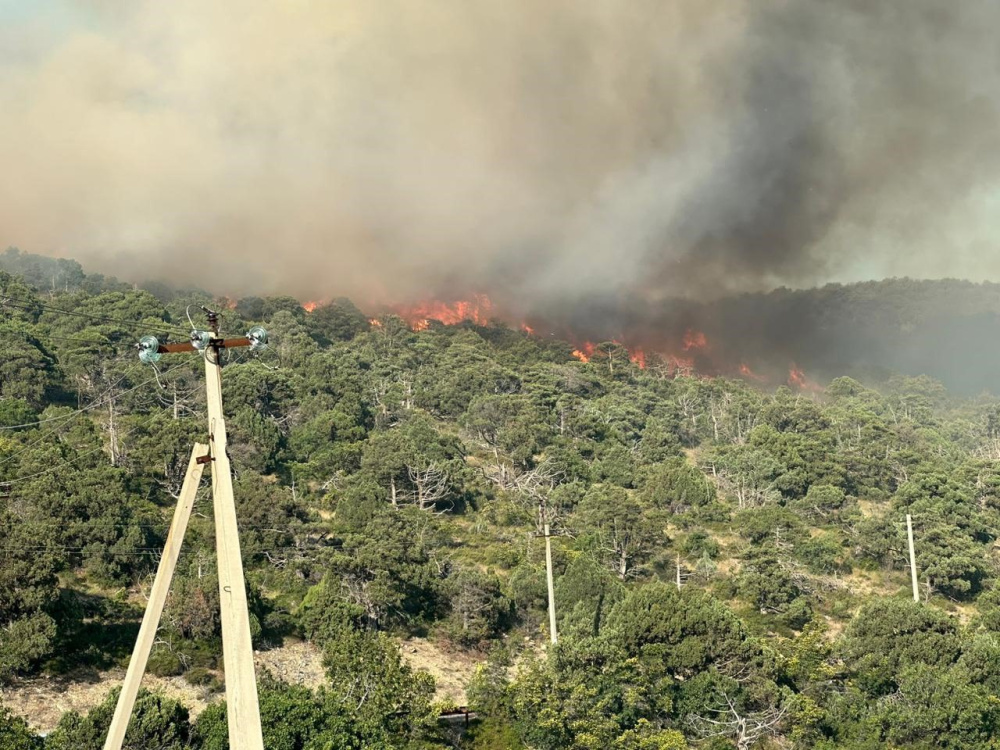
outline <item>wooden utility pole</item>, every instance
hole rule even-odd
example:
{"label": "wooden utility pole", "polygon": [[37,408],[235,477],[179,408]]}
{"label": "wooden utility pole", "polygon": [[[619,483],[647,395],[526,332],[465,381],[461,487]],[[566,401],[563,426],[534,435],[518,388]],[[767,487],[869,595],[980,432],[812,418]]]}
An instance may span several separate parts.
{"label": "wooden utility pole", "polygon": [[911,515],[907,513],[906,518],[909,553],[913,600],[919,603],[920,599],[919,595],[917,569],[916,567],[914,543]]}
{"label": "wooden utility pole", "polygon": [[681,560],[679,552],[676,557],[676,588],[680,591],[682,583],[681,566]]}
{"label": "wooden utility pole", "polygon": [[191,456],[157,571],[134,649],[104,747],[107,750],[120,750],[134,706],[142,676],[145,670],[180,551],[181,545],[192,510],[203,471],[204,462],[198,460],[208,456],[208,445],[195,444]]}
{"label": "wooden utility pole", "polygon": [[222,401],[220,352],[227,348],[248,346],[255,350],[266,343],[266,332],[256,327],[244,338],[221,339],[218,332],[219,314],[206,309],[211,333],[193,331],[190,342],[162,344],[149,336],[140,343],[140,360],[154,365],[165,353],[202,352],[205,362],[210,446],[195,446],[164,552],[144,619],[104,750],[120,750],[168,590],[204,463],[212,463],[212,488],[215,524],[229,741],[231,750],[263,750],[263,744],[246,593]]}

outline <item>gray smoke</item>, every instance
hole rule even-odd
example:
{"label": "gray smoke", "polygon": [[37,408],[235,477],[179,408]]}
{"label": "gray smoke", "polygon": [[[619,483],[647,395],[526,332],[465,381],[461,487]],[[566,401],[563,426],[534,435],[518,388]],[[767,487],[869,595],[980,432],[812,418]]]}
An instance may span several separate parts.
{"label": "gray smoke", "polygon": [[0,242],[34,252],[72,255],[96,269],[135,279],[173,279],[228,294],[282,292],[315,299],[345,294],[370,303],[485,291],[523,310],[542,310],[598,297],[655,300],[894,275],[1000,278],[996,223],[1000,170],[1000,4],[993,0],[509,0],[344,0],[340,2],[76,0],[55,11],[0,23]]}

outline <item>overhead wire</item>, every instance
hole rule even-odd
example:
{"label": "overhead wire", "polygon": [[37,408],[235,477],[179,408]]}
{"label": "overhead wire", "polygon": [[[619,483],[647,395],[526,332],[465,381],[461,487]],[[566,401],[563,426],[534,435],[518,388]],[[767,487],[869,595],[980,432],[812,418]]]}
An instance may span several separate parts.
{"label": "overhead wire", "polygon": [[43,342],[56,341],[72,343],[77,343],[86,346],[95,346],[105,348],[124,345],[125,342],[98,341],[79,337],[74,337],[45,333],[29,334],[29,336]]}
{"label": "overhead wire", "polygon": [[[105,450],[105,446],[101,445],[95,448],[65,459],[41,471],[7,480],[0,480],[0,490],[7,489],[11,485],[42,476],[67,465],[70,465],[82,458]],[[140,424],[133,427],[117,436],[117,439],[123,439],[136,432],[144,426]],[[8,457],[0,465],[2,465],[39,442],[44,436],[25,447],[20,451]],[[122,393],[125,394],[153,381],[152,378],[137,386]],[[175,366],[172,371],[180,366]]]}
{"label": "overhead wire", "polygon": [[[304,522],[299,526],[289,526],[250,524],[239,523],[239,530],[295,534],[309,532],[309,522]],[[101,528],[130,529],[136,528],[162,532],[166,534],[170,528],[170,523],[161,523],[157,524],[149,523],[100,523]],[[66,523],[54,521],[40,520],[38,521],[25,521],[26,524],[36,527],[64,527]]]}
{"label": "overhead wire", "polygon": [[[155,381],[161,384],[158,377],[150,378],[135,386],[117,394],[111,393],[123,380],[136,373],[134,369],[126,373],[113,384],[95,401],[71,413],[20,424],[0,426],[0,431],[4,431],[34,427],[44,424],[67,420],[105,404],[108,400],[122,396],[132,392],[151,382]],[[178,363],[161,374],[165,375],[183,367]],[[5,461],[0,461],[0,465],[4,465]]]}
{"label": "overhead wire", "polygon": [[[130,374],[127,373],[105,392],[105,396],[90,404],[70,414],[51,418],[47,421],[51,422],[60,421],[68,421],[109,402],[109,400],[129,394],[155,381],[159,382],[158,378],[150,378],[126,390],[116,394],[110,392]],[[0,461],[0,467],[4,466],[33,447],[44,441],[48,437],[56,432],[58,428],[49,428],[35,439]],[[0,486],[22,479],[20,476],[12,480],[0,480]],[[179,364],[169,369],[166,374],[172,373],[184,366]]]}
{"label": "overhead wire", "polygon": [[[105,450],[105,445],[100,445],[90,450],[80,453],[56,463],[41,471],[7,480],[0,480],[0,489],[8,489],[11,485],[16,484],[45,475],[65,466],[70,465],[83,458]],[[118,439],[122,439],[137,431],[140,427],[138,425],[118,436]]]}
{"label": "overhead wire", "polygon": [[[188,331],[163,321],[152,323],[68,310],[34,300],[15,300],[8,297],[0,297],[0,306],[7,306],[34,313],[37,308],[53,313],[134,329],[170,331],[187,335]],[[126,373],[107,389],[103,395],[88,405],[68,414],[18,425],[0,426],[0,431],[34,427],[43,424],[68,421],[105,404],[110,400],[133,392],[155,380],[161,387],[165,387],[159,378],[159,372],[154,369],[154,377],[117,394],[113,393],[114,389],[132,373]],[[101,445],[93,449],[75,455],[52,465],[41,471],[0,481],[0,488],[7,489],[12,485],[42,476],[86,457],[106,449]],[[111,342],[103,342],[54,334],[38,334],[39,339],[60,340],[82,344],[87,347],[110,348],[115,345]],[[341,544],[278,547],[262,552],[249,554],[259,555],[274,552],[293,551],[297,552],[341,548]],[[0,547],[0,554],[9,554],[14,551],[59,549],[82,552],[87,548],[64,545],[40,545],[36,547],[19,546],[15,549]],[[52,428],[1,461],[0,466],[7,464],[55,432],[57,428]],[[162,555],[162,548],[139,548],[125,552],[109,552],[112,556],[125,555]],[[245,530],[271,531],[282,533],[295,533],[290,529],[281,529],[270,527],[244,526]],[[241,363],[250,352],[241,352],[228,363],[235,364]],[[140,429],[140,424],[118,436],[123,439]],[[150,528],[163,528],[150,525],[122,525],[123,528],[145,527]],[[188,308],[186,314],[192,330],[196,330]],[[169,369],[164,375],[182,368],[182,364]]]}
{"label": "overhead wire", "polygon": [[[13,425],[0,426],[0,431],[4,431],[38,426],[38,425],[61,421],[70,419],[103,404],[105,397],[132,373],[125,374],[117,381],[109,387],[99,399],[85,407],[80,408],[71,413],[38,420],[32,422]],[[3,465],[4,461],[0,461],[0,465]]]}
{"label": "overhead wire", "polygon": [[[0,426],[0,432],[5,431],[35,427],[44,424],[63,421],[71,419],[105,404],[110,400],[130,393],[155,380],[161,387],[165,387],[158,375],[166,375],[175,371],[184,365],[177,364],[162,373],[157,372],[154,377],[146,380],[139,384],[117,394],[111,392],[124,380],[134,373],[134,370],[127,373],[107,389],[101,397],[87,405],[71,413],[20,424]],[[241,352],[227,364],[239,364],[248,356],[248,352]],[[38,440],[24,447],[27,448],[35,444],[53,431],[49,431]],[[11,457],[0,461],[0,467],[8,462]]]}
{"label": "overhead wire", "polygon": [[55,307],[39,301],[23,300],[14,300],[9,297],[0,297],[0,304],[17,308],[29,312],[34,312],[35,308],[31,304],[47,311],[74,317],[131,328],[143,328],[147,330],[151,328],[163,331],[170,331],[187,335],[189,332],[180,327],[165,321],[149,322],[138,320],[130,320]]}
{"label": "overhead wire", "polygon": [[[39,302],[34,302],[35,305],[49,311],[75,317],[85,318],[102,322],[109,322],[127,327],[134,327],[143,326],[145,330],[149,330],[149,324],[139,321],[131,321],[58,308]],[[0,426],[0,431],[28,428],[41,424],[69,419],[97,406],[98,402],[71,414],[17,425]],[[101,342],[75,337],[67,337],[45,333],[38,333],[37,338],[44,340],[60,340],[83,344],[92,347],[113,347],[112,342]],[[10,306],[31,312],[35,310],[31,307],[22,305],[8,297],[0,297],[0,306]],[[162,330],[171,330],[187,334],[188,332],[165,323],[156,327]],[[154,379],[159,383],[158,371]],[[0,461],[1,466],[7,461]],[[111,391],[117,383],[108,390]]]}
{"label": "overhead wire", "polygon": [[[68,414],[38,420],[34,422],[0,427],[0,431],[16,429],[69,420],[105,404],[110,400],[129,394],[154,381],[155,378],[150,378],[134,386],[116,394],[113,393],[114,389],[130,376],[136,373],[134,369],[125,374],[105,390],[103,394],[91,403]],[[180,366],[175,366],[167,372],[172,372]],[[0,461],[1,466],[7,461]],[[53,433],[48,431],[45,435]]]}
{"label": "overhead wire", "polygon": [[[69,553],[84,553],[90,546],[70,545],[41,545],[29,546],[19,545],[15,547],[0,547],[0,554],[6,554],[12,556],[21,551],[61,551]],[[257,552],[249,551],[243,552],[244,556],[265,556],[270,553],[283,552],[316,552],[328,550],[339,551],[345,548],[341,543],[336,545],[292,546],[287,546],[274,547]],[[117,552],[105,549],[104,554],[111,556],[146,556],[157,557],[163,554],[163,548],[144,547],[131,550]],[[201,551],[193,548],[183,548],[179,554],[188,555]]]}

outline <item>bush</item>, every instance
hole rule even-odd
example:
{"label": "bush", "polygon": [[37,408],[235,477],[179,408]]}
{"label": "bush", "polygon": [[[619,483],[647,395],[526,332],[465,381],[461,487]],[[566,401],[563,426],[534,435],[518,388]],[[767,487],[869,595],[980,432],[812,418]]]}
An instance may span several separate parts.
{"label": "bush", "polygon": [[445,627],[445,632],[452,640],[466,647],[473,647],[495,637],[509,626],[513,613],[513,602],[503,594],[498,577],[492,574],[486,574],[470,569],[465,569],[449,579],[447,585],[449,595],[450,611]]}
{"label": "bush", "polygon": [[696,557],[701,558],[706,556],[711,559],[715,559],[720,554],[720,546],[713,538],[703,531],[698,530],[689,534],[681,544],[681,550],[684,555],[692,558]]}
{"label": "bush", "polygon": [[818,574],[830,574],[850,571],[850,565],[843,560],[842,556],[844,549],[834,536],[826,535],[805,540],[795,546],[795,555],[812,572]]}
{"label": "bush", "polygon": [[152,674],[159,677],[179,676],[184,673],[184,666],[178,654],[166,647],[155,648],[150,655],[147,665],[147,671]]}
{"label": "bush", "polygon": [[221,684],[214,673],[203,667],[196,667],[185,671],[184,676],[185,680],[190,684],[194,686],[207,686],[215,684]]}

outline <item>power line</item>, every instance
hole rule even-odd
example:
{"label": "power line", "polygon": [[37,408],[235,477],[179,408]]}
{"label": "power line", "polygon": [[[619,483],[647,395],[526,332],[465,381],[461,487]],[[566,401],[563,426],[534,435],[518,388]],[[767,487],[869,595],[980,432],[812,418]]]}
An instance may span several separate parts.
{"label": "power line", "polygon": [[[82,458],[105,450],[105,446],[101,445],[93,449],[75,455],[51,466],[44,470],[23,476],[16,477],[12,479],[0,481],[0,488],[6,488],[13,484],[19,483],[42,476],[65,466],[70,465]],[[124,438],[138,430],[137,426],[118,437]]]}
{"label": "power line", "polygon": [[[48,421],[56,421],[62,419],[69,420],[105,404],[111,399],[120,397],[137,390],[153,382],[159,382],[155,377],[146,380],[116,395],[111,395],[110,391],[129,375],[127,373],[105,392],[107,395],[101,399],[71,414],[53,418]],[[0,467],[4,466],[36,445],[42,442],[49,436],[56,432],[58,428],[50,428],[19,450],[0,461]],[[39,476],[80,457],[102,450],[103,445],[96,449],[76,456],[41,472],[23,477],[19,477],[9,480],[0,480],[0,486],[8,485],[22,480]],[[183,368],[183,365],[176,365],[164,374],[167,375]],[[124,438],[139,429],[138,425],[120,436],[120,438]]]}
{"label": "power line", "polygon": [[[44,545],[24,546],[20,545],[16,547],[0,547],[0,554],[5,554],[9,557],[16,556],[16,553],[26,551],[57,551],[81,554],[91,549],[91,545],[86,546],[72,545]],[[245,551],[243,556],[261,556],[281,552],[316,552],[329,550],[338,551],[343,549],[343,545],[321,545],[287,546],[272,547],[258,552]],[[155,557],[162,554],[163,548],[144,547],[125,551],[119,551],[103,550],[104,554],[110,556],[146,556]],[[186,548],[181,550],[181,554],[188,555],[195,554],[203,550]]]}
{"label": "power line", "polygon": [[[0,431],[4,431],[29,428],[38,426],[47,423],[60,421],[71,418],[103,404],[106,396],[102,396],[99,400],[70,414],[62,415],[15,425],[0,425]],[[134,369],[123,376],[104,393],[109,396],[112,391],[119,384],[136,371]],[[152,378],[134,388],[121,392],[118,396],[124,395],[157,378]],[[97,346],[113,346],[109,343],[105,345],[98,342],[89,342]],[[179,367],[179,365],[172,368],[166,372],[171,372]],[[0,461],[0,465],[6,462]]]}
{"label": "power line", "polygon": [[108,341],[98,341],[91,339],[87,339],[80,337],[72,337],[40,332],[31,332],[25,331],[25,337],[32,339],[36,339],[44,343],[51,341],[58,341],[81,344],[86,346],[109,347],[115,346],[115,343]]}
{"label": "power line", "polygon": [[[127,378],[132,372],[123,375],[120,379],[110,386],[98,400],[69,414],[57,416],[18,425],[0,426],[0,431],[11,430],[38,426],[38,425],[70,419],[94,408],[102,404],[106,396],[110,394],[112,390]],[[7,461],[0,461],[1,466]],[[151,382],[151,379],[144,382]]]}
{"label": "power line", "polygon": [[38,305],[47,311],[110,324],[119,325],[125,327],[153,326],[160,330],[188,334],[187,330],[159,319],[154,323],[147,323],[143,321],[131,320],[103,315],[99,315],[77,311],[72,311],[39,302]]}
{"label": "power line", "polygon": [[[240,524],[240,530],[265,531],[280,533],[291,533],[306,532],[310,531],[309,522],[305,522],[300,526],[283,526],[248,524]],[[101,528],[131,529],[136,528],[167,532],[170,525],[143,523],[115,523],[111,524],[101,523]],[[24,524],[36,527],[64,527],[69,521],[42,520],[26,520]]]}
{"label": "power line", "polygon": [[[31,423],[2,427],[0,430],[9,430],[68,420],[72,419],[84,413],[103,405],[116,396],[110,392],[133,373],[126,373],[107,389],[98,400],[69,414],[48,418]],[[23,447],[22,451],[19,451],[6,459],[0,462],[0,467],[17,455],[55,432],[53,428],[44,433],[35,441]],[[135,386],[119,393],[116,397],[120,397],[136,390],[149,383],[153,382],[156,378],[150,378]]]}
{"label": "power line", "polygon": [[[34,305],[46,311],[79,318],[131,328],[154,328],[158,330],[174,332],[180,334],[188,335],[189,331],[161,320],[153,323],[137,320],[129,320],[59,308],[40,302],[33,302]],[[35,312],[35,308],[29,305],[21,304],[9,298],[0,298],[0,303],[29,312]]]}

